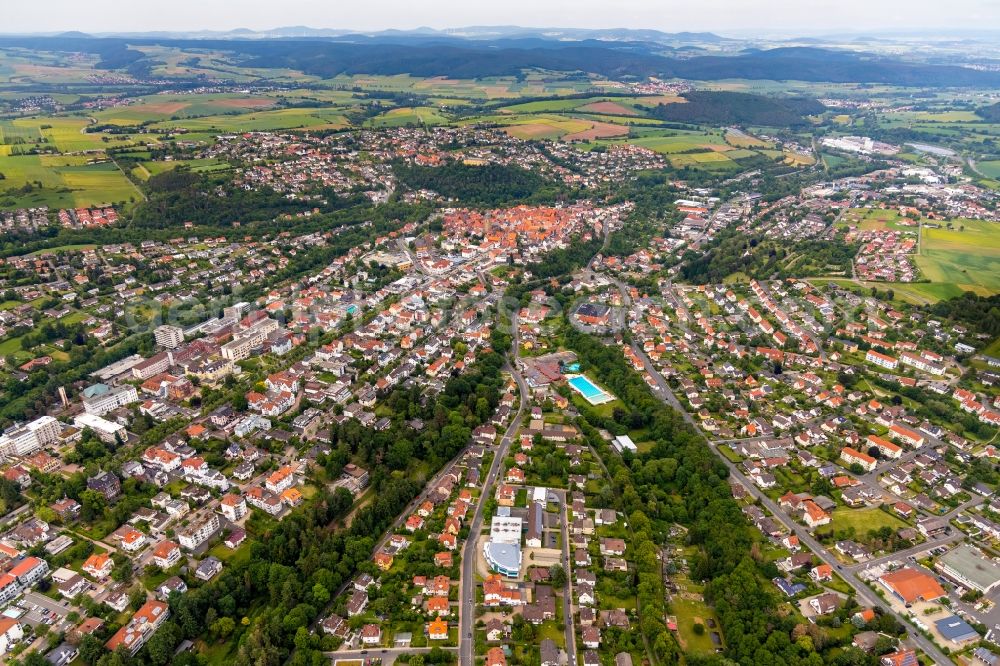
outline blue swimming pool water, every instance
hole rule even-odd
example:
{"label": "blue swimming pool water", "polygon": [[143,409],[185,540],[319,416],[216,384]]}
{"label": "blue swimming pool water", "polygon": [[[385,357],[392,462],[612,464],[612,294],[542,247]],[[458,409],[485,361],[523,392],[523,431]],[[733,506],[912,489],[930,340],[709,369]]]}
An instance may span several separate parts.
{"label": "blue swimming pool water", "polygon": [[581,393],[584,397],[589,399],[598,397],[604,395],[604,392],[590,381],[587,377],[581,375],[572,378],[568,380],[572,387]]}

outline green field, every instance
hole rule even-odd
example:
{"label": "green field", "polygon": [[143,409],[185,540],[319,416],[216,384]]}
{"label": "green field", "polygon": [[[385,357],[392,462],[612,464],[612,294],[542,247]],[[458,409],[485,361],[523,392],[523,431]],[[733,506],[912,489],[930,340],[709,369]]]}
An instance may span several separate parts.
{"label": "green field", "polygon": [[214,115],[192,118],[185,118],[154,123],[152,127],[163,130],[184,129],[190,132],[225,133],[252,131],[270,131],[288,129],[338,129],[350,126],[342,110],[331,108],[295,108],[228,115]]}
{"label": "green field", "polygon": [[[713,654],[715,648],[710,636],[710,630],[706,624],[708,620],[715,617],[713,612],[704,602],[700,602],[675,596],[670,601],[670,612],[676,616],[679,637],[686,652],[705,654]],[[700,635],[696,633],[694,627],[697,622],[705,627],[704,633]],[[718,626],[714,631],[719,631]]]}
{"label": "green field", "polygon": [[897,231],[910,232],[915,234],[917,230],[916,221],[907,222],[898,210],[890,209],[864,208],[855,208],[845,211],[838,223],[839,227],[856,226],[863,231],[888,229]]}
{"label": "green field", "polygon": [[[108,161],[92,162],[85,156],[22,155],[18,156],[0,156],[0,171],[5,177],[0,183],[0,208],[46,205],[53,207],[74,207],[103,205],[136,199],[140,196],[132,183],[125,177],[114,163]],[[4,197],[4,190],[14,190],[30,184],[33,190],[19,194]]]}
{"label": "green field", "polygon": [[996,179],[1000,179],[1000,160],[991,160],[993,161],[977,162],[975,167],[983,174],[990,178]]}
{"label": "green field", "polygon": [[859,535],[865,534],[870,530],[876,530],[886,526],[896,530],[907,526],[901,519],[877,508],[855,509],[838,508],[833,511],[832,518],[829,528],[836,532],[852,529]]}
{"label": "green field", "polygon": [[925,283],[921,282],[907,283],[870,282],[854,280],[847,278],[815,278],[808,280],[817,285],[833,283],[845,288],[853,288],[866,292],[873,287],[881,291],[888,290],[893,290],[895,300],[918,305],[931,304],[959,296],[963,293],[963,289],[953,283]]}
{"label": "green field", "polygon": [[410,125],[440,125],[449,123],[449,119],[440,113],[438,109],[431,107],[404,107],[390,110],[374,118],[369,122],[372,127],[400,127]]}
{"label": "green field", "polygon": [[61,152],[83,152],[104,151],[107,147],[132,145],[134,141],[133,137],[126,134],[114,135],[97,132],[85,132],[86,128],[94,123],[88,118],[79,116],[53,116],[43,117],[33,116],[0,122],[0,144],[6,148],[2,154],[9,155],[22,154],[34,149],[43,150],[50,150],[54,147]]}
{"label": "green field", "polygon": [[953,229],[923,227],[920,252],[916,259],[917,264],[925,277],[936,283],[952,283],[962,290],[969,290],[986,295],[1000,291],[1000,224],[977,220],[956,219],[952,223]]}
{"label": "green field", "polygon": [[209,158],[201,159],[162,161],[150,161],[144,162],[132,170],[132,176],[143,181],[147,180],[152,176],[169,171],[181,166],[187,166],[192,172],[199,173],[228,170],[232,167],[227,162]]}

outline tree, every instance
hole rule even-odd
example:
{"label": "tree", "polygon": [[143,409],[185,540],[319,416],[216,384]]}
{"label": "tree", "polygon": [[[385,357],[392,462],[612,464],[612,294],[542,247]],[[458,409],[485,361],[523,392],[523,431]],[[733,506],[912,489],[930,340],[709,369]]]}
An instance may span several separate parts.
{"label": "tree", "polygon": [[235,629],[235,621],[229,617],[221,617],[212,625],[212,630],[218,637],[223,639],[229,636]]}
{"label": "tree", "polygon": [[100,640],[91,634],[87,634],[82,640],[79,646],[80,655],[84,662],[93,666],[101,657],[105,652],[104,647]]}
{"label": "tree", "polygon": [[158,629],[150,638],[145,646],[151,663],[155,666],[164,666],[171,662],[176,647],[182,637],[180,627],[173,622],[167,622]]}
{"label": "tree", "polygon": [[330,593],[324,585],[320,583],[316,583],[312,589],[313,598],[318,605],[324,605],[330,600]]}
{"label": "tree", "polygon": [[107,508],[107,502],[105,497],[101,492],[91,489],[87,489],[82,492],[80,496],[81,510],[81,517],[84,521],[89,522],[104,514]]}
{"label": "tree", "polygon": [[549,569],[551,585],[555,588],[560,588],[565,587],[567,580],[567,576],[564,568],[559,564],[554,564]]}

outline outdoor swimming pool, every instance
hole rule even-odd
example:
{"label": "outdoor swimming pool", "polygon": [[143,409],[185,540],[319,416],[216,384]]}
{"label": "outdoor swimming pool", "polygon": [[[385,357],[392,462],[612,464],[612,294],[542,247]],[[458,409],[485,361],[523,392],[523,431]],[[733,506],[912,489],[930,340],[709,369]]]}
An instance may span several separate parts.
{"label": "outdoor swimming pool", "polygon": [[599,405],[614,400],[614,397],[597,386],[585,376],[582,375],[568,376],[568,382],[571,387],[579,393],[592,405]]}

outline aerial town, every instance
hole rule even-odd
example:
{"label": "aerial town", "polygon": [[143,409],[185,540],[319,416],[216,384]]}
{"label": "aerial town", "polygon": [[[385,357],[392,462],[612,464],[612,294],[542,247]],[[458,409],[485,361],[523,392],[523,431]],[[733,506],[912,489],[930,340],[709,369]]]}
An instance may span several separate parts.
{"label": "aerial town", "polygon": [[[782,97],[718,90],[693,76],[590,75],[532,64],[517,77],[342,74],[307,80],[296,52],[282,54],[280,77],[261,77],[274,66],[155,38],[147,68],[87,65],[84,97],[5,80],[5,59],[23,73],[21,48],[0,39],[0,660],[18,666],[310,665],[621,666],[792,664],[859,666],[1000,666],[1000,163],[993,137],[1000,124],[996,87],[970,84],[913,95],[903,83],[876,92],[808,79]],[[99,54],[85,51],[32,68],[81,67]],[[125,184],[114,196],[85,194],[118,178]],[[611,61],[623,52],[595,45]]]}

